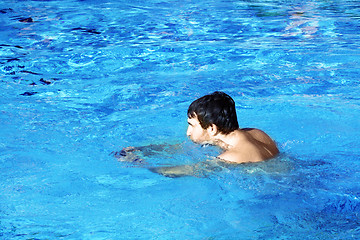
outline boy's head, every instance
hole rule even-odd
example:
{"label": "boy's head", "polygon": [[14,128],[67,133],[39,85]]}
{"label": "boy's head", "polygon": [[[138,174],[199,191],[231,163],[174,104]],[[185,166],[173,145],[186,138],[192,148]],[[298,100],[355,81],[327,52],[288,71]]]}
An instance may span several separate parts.
{"label": "boy's head", "polygon": [[211,94],[206,95],[192,102],[188,109],[188,118],[197,118],[200,124],[203,129],[207,129],[210,125],[215,124],[219,132],[223,134],[227,134],[239,128],[236,112],[234,100],[228,95],[222,92],[217,91]]}

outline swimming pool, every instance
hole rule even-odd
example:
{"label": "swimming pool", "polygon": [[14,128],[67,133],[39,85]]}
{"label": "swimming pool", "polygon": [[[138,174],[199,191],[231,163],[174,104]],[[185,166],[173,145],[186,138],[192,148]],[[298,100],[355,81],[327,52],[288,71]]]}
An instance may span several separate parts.
{"label": "swimming pool", "polygon": [[[21,1],[5,0],[0,3],[0,112],[0,239],[356,239],[360,237],[360,165],[359,161],[360,99],[359,83],[360,63],[360,1],[341,0],[327,1],[241,1],[223,0],[205,1],[177,0],[121,1],[107,0]],[[172,155],[161,153],[148,159],[152,165],[172,165],[194,163],[215,155],[217,150],[210,147],[202,148],[189,142],[185,136],[187,107],[194,99],[216,90],[226,91],[236,101],[240,126],[261,128],[276,140],[282,153],[279,157],[268,162],[223,169],[204,178],[167,178],[138,167],[116,161],[110,153],[123,147],[162,143],[181,143],[181,151]]]}

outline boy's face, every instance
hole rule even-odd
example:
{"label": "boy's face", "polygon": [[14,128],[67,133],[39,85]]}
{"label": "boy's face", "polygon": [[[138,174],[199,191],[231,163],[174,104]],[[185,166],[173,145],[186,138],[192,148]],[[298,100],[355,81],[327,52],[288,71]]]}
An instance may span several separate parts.
{"label": "boy's face", "polygon": [[209,143],[210,139],[210,136],[207,130],[202,128],[199,121],[197,117],[193,117],[195,118],[188,118],[188,124],[187,135],[192,141],[196,143],[203,144]]}

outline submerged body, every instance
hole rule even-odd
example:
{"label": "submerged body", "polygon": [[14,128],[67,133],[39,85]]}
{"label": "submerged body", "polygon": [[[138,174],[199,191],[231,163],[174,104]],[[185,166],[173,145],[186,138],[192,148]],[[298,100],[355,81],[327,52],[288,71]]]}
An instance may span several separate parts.
{"label": "submerged body", "polygon": [[166,167],[150,168],[151,171],[170,177],[191,176],[206,176],[208,172],[216,171],[222,163],[240,164],[243,163],[252,163],[264,161],[272,158],[278,155],[279,151],[275,143],[266,133],[261,130],[253,128],[246,128],[240,129],[238,124],[235,107],[235,103],[230,96],[222,92],[216,92],[202,97],[196,100],[189,106],[188,113],[188,123],[187,136],[194,142],[200,144],[211,144],[219,147],[224,151],[215,159],[191,165],[185,165],[170,167]]}

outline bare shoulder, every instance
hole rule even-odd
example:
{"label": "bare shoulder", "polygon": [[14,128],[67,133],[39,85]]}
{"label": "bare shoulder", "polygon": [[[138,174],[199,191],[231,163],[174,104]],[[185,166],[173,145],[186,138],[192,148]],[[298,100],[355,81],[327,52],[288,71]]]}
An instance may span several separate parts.
{"label": "bare shoulder", "polygon": [[273,141],[270,136],[263,131],[259,129],[253,128],[245,128],[240,130],[247,133],[248,134],[253,138],[258,141],[267,144],[272,144],[273,142]]}
{"label": "bare shoulder", "polygon": [[271,158],[275,156],[279,153],[279,151],[275,142],[270,136],[263,131],[259,129],[253,129],[242,129],[242,131],[246,133],[249,137],[248,140],[254,144],[257,148],[261,154],[263,159],[267,159]]}
{"label": "bare shoulder", "polygon": [[276,156],[279,152],[275,142],[264,132],[262,130],[245,128],[240,130],[235,136],[237,140],[232,142],[227,150],[219,156],[220,159],[229,162],[234,163],[238,163],[257,162],[267,160]]}

